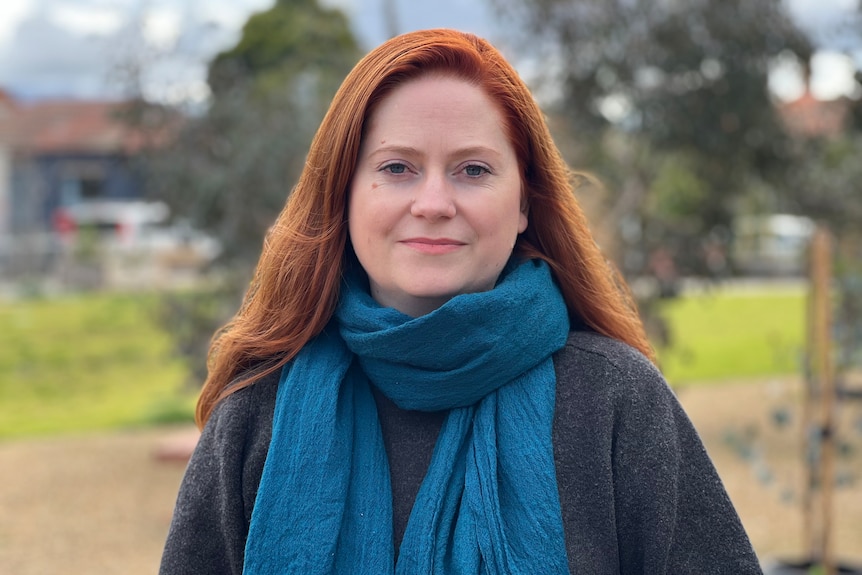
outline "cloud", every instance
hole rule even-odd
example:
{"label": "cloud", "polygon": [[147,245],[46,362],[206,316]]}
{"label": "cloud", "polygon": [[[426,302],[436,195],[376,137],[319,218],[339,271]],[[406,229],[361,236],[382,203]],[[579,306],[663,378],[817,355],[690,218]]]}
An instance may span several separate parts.
{"label": "cloud", "polygon": [[[241,28],[251,13],[267,9],[274,0],[0,0],[0,86],[23,98],[65,97],[118,97],[127,92],[136,73],[146,96],[173,101],[187,97],[200,99],[206,96],[206,64],[216,53],[229,47],[238,39]],[[455,27],[474,32],[496,42],[505,54],[508,48],[505,35],[497,29],[487,0],[439,0],[435,2],[415,2],[411,0],[389,0],[395,5],[398,32],[430,27]],[[795,18],[810,31],[825,30],[818,36],[826,49],[841,50],[837,43],[851,37],[858,43],[858,34],[831,33],[842,21],[846,22],[858,0],[784,0]],[[388,37],[384,6],[387,0],[318,0],[324,5],[341,8],[352,18],[354,31],[364,48],[372,48]],[[507,53],[517,65],[517,55]]]}
{"label": "cloud", "polygon": [[859,87],[854,78],[855,65],[851,58],[843,54],[825,51],[821,51],[814,55],[811,63],[812,67],[811,90],[816,97],[827,100],[833,99],[843,96],[859,96]]}
{"label": "cloud", "polygon": [[858,0],[785,0],[785,4],[792,18],[801,29],[810,35],[815,45],[824,50],[847,50],[858,48],[859,40],[858,32],[860,23],[858,8]]}
{"label": "cloud", "polygon": [[142,33],[147,43],[159,49],[167,50],[173,47],[180,35],[182,30],[182,16],[175,10],[161,7],[157,7],[148,13],[143,20],[143,28]]}
{"label": "cloud", "polygon": [[0,59],[0,84],[9,84],[15,94],[27,98],[47,96],[62,93],[90,97],[97,96],[103,89],[107,70],[104,66],[106,52],[109,47],[109,37],[96,35],[77,35],[60,26],[44,13],[30,17],[20,23]]}
{"label": "cloud", "polygon": [[19,0],[12,2],[8,1],[0,3],[0,46],[7,44],[15,32],[18,23],[29,15],[33,8],[33,4],[32,0]]}
{"label": "cloud", "polygon": [[249,14],[241,9],[255,7],[268,0],[228,1],[178,5],[153,1],[141,6],[127,2],[121,7],[116,0],[48,0],[24,15],[0,47],[0,87],[25,100],[68,97],[79,98],[119,98],[139,88],[145,96],[160,100],[175,101],[184,99],[199,100],[206,97],[206,63],[216,53],[236,41],[240,27]]}
{"label": "cloud", "polygon": [[[206,96],[206,63],[218,52],[234,44],[250,14],[269,8],[275,0],[62,0],[0,0],[0,86],[25,99],[52,97],[121,97],[137,82],[145,96],[170,101],[186,98],[199,99]],[[439,3],[415,3],[404,0],[394,0],[399,32],[425,27],[456,26],[460,23],[489,24],[472,30],[486,36],[490,28],[484,3],[461,0],[447,0]],[[351,16],[357,37],[367,49],[387,39],[383,0],[320,0],[322,4],[341,9]]]}
{"label": "cloud", "polygon": [[101,7],[92,7],[85,9],[75,5],[66,3],[56,4],[46,15],[59,27],[81,35],[107,35],[116,33],[123,23],[123,14],[115,8]]}

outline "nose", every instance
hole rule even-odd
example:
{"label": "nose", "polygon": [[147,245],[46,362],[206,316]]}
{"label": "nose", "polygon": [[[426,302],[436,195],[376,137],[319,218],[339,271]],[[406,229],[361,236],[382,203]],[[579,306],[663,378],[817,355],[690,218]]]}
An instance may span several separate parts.
{"label": "nose", "polygon": [[422,180],[416,189],[411,202],[411,215],[432,220],[455,217],[456,211],[452,186],[445,176],[428,176]]}

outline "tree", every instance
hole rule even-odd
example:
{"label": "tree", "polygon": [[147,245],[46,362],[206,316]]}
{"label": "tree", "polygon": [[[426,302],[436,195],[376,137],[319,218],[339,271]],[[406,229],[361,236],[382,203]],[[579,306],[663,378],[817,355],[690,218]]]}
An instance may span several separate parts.
{"label": "tree", "polygon": [[215,234],[225,246],[222,263],[233,268],[248,268],[255,260],[265,232],[283,205],[304,164],[304,159],[313,134],[340,82],[360,56],[358,45],[350,30],[347,18],[339,10],[323,8],[314,0],[279,0],[272,8],[250,17],[236,46],[215,56],[209,67],[208,79],[212,94],[210,106],[202,116],[191,120],[175,144],[157,158],[155,186],[159,195],[171,204],[177,213],[189,218],[198,226]]}
{"label": "tree", "polygon": [[209,66],[208,82],[217,100],[222,97],[239,81],[253,81],[264,91],[283,89],[283,83],[294,84],[295,90],[313,90],[313,96],[325,102],[333,95],[342,78],[359,57],[358,45],[350,29],[348,19],[339,9],[321,7],[316,0],[279,0],[269,10],[251,16],[243,28],[242,36],[237,45],[217,55]]}
{"label": "tree", "polygon": [[[778,58],[794,58],[804,66],[813,53],[811,42],[792,23],[779,0],[532,0],[493,0],[502,14],[524,30],[523,52],[531,53],[546,71],[541,92],[556,97],[545,105],[551,109],[555,134],[563,144],[572,165],[593,168],[606,184],[597,227],[613,229],[620,245],[612,254],[630,276],[659,270],[648,270],[649,254],[668,247],[684,273],[707,273],[710,264],[703,249],[712,243],[726,243],[732,218],[747,206],[806,214],[828,225],[837,238],[837,249],[820,260],[835,259],[834,275],[820,273],[822,303],[836,318],[831,330],[822,329],[820,348],[834,353],[836,374],[842,377],[862,363],[860,354],[862,299],[862,238],[858,230],[862,215],[862,169],[858,160],[862,151],[862,105],[850,103],[854,120],[847,134],[803,140],[792,137],[778,119],[776,107],[767,90],[770,65]],[[805,462],[818,466],[819,451],[826,438],[835,439],[835,430],[824,424],[803,429],[811,447]],[[837,396],[843,403],[862,394],[841,383]],[[656,323],[649,298],[644,309],[648,324]],[[813,550],[810,563],[828,563]],[[737,443],[750,454],[750,444]]]}
{"label": "tree", "polygon": [[[696,0],[691,2],[632,0],[537,0],[527,3],[510,0],[493,0],[505,18],[525,24],[524,50],[556,65],[546,67],[552,77],[543,79],[557,96],[550,104],[556,120],[555,130],[574,140],[570,162],[593,168],[607,185],[609,222],[638,229],[637,233],[621,231],[620,263],[630,273],[641,273],[648,261],[644,253],[660,245],[676,246],[678,263],[691,274],[708,272],[699,243],[690,239],[710,237],[710,231],[726,229],[734,212],[734,200],[754,185],[777,185],[787,153],[787,138],[779,124],[767,88],[770,64],[779,54],[790,52],[807,61],[812,47],[786,15],[779,0]],[[641,257],[625,257],[632,250]]]}
{"label": "tree", "polygon": [[169,295],[165,301],[163,318],[170,332],[176,335],[179,352],[190,360],[194,380],[199,383],[205,378],[205,355],[211,334],[236,311],[262,246],[264,235],[283,206],[302,169],[311,139],[339,83],[361,55],[343,12],[322,7],[314,0],[278,0],[272,8],[250,17],[236,46],[217,55],[209,66],[208,80],[212,94],[208,108],[199,116],[190,118],[172,143],[147,159],[150,193],[170,204],[173,213],[218,238],[224,248],[217,264],[219,281],[193,296]]}

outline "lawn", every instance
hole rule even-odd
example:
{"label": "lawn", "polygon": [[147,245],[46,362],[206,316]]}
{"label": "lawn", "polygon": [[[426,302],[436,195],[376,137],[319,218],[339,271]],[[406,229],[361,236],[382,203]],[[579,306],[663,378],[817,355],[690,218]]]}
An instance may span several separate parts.
{"label": "lawn", "polygon": [[187,371],[183,363],[172,355],[170,338],[154,322],[157,298],[150,296],[111,295],[100,294],[48,299],[34,299],[0,303],[0,438],[134,426],[174,419],[188,419],[193,403],[193,392],[186,387]]}
{"label": "lawn", "polygon": [[[159,299],[155,296],[91,294],[50,299],[33,299],[0,303],[0,440],[15,437],[137,426],[176,420],[190,420],[196,391],[187,386],[188,370],[181,360],[172,354],[170,336],[155,321]],[[664,309],[675,340],[674,347],[660,351],[661,365],[671,383],[681,385],[792,373],[799,369],[803,338],[804,294],[801,289],[758,292],[726,291],[689,295],[666,303]]]}
{"label": "lawn", "polygon": [[661,366],[668,380],[675,385],[724,381],[730,379],[753,379],[782,374],[799,373],[802,366],[805,336],[805,290],[801,287],[750,289],[724,289],[688,295],[665,303],[662,310],[670,325],[672,345],[659,353]]}

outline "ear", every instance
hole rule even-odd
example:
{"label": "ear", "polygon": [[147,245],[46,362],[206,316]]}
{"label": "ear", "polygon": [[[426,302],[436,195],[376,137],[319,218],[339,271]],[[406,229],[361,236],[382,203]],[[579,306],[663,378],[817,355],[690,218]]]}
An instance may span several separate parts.
{"label": "ear", "polygon": [[523,233],[528,225],[529,203],[527,198],[527,194],[522,185],[521,196],[520,215],[518,229],[518,233]]}

